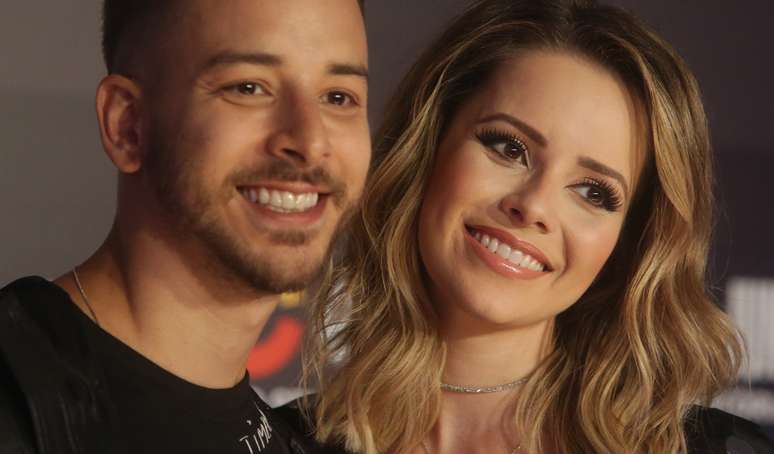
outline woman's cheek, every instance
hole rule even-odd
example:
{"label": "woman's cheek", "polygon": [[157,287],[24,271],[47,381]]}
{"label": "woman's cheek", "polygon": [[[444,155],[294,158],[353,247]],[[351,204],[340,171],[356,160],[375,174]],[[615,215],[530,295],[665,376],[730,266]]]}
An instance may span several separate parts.
{"label": "woman's cheek", "polygon": [[575,247],[573,247],[572,255],[582,264],[582,268],[594,277],[598,274],[612,253],[618,238],[620,230],[620,223],[616,222],[611,222],[606,225],[601,226],[597,223],[577,226],[573,234]]}

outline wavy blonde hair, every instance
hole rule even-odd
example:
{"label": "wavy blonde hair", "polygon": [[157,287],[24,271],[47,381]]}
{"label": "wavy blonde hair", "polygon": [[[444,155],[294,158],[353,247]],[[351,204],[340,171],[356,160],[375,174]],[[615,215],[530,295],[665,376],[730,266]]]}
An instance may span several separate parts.
{"label": "wavy blonde hair", "polygon": [[692,403],[708,403],[719,391],[734,383],[742,351],[737,333],[708,294],[705,275],[713,211],[711,155],[705,116],[696,80],[672,47],[626,11],[587,0],[482,0],[469,7],[421,57],[400,85],[377,137],[377,159],[345,249],[332,266],[312,307],[309,344],[305,366],[305,384],[317,387],[319,394],[305,402],[319,441],[339,443],[355,453],[400,453],[416,447],[436,423],[441,399],[439,385],[446,355],[426,290],[427,277],[418,253],[417,233],[418,215],[438,144],[457,108],[479,89],[499,63],[522,51],[534,49],[572,52],[597,63],[622,79],[644,114],[647,154],[637,193],[613,253],[593,284],[575,304],[556,318],[553,350],[545,357],[516,398],[514,425],[525,452],[584,453],[664,453],[687,452],[684,426]]}

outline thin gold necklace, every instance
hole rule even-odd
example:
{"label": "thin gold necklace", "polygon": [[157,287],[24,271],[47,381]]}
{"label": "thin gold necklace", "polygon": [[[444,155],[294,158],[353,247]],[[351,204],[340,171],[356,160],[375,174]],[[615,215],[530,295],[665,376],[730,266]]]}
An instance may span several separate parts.
{"label": "thin gold necklace", "polygon": [[93,319],[96,325],[100,326],[96,313],[91,305],[82,285],[79,278],[77,271],[77,267],[74,267],[72,271],[73,276],[77,287],[81,296]]}

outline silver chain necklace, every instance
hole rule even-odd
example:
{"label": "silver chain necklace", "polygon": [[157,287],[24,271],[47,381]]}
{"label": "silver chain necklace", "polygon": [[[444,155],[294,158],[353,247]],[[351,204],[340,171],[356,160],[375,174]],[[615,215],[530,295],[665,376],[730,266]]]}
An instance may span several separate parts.
{"label": "silver chain necklace", "polygon": [[469,393],[473,394],[501,392],[502,391],[512,389],[526,382],[527,377],[524,377],[512,382],[493,386],[484,386],[480,387],[476,386],[465,386],[445,383],[441,383],[441,389],[445,391],[460,393]]}
{"label": "silver chain necklace", "polygon": [[73,276],[77,287],[81,296],[93,319],[96,325],[100,326],[96,313],[90,303],[87,297],[83,287],[81,283],[76,269],[78,267],[74,267],[72,271]]}
{"label": "silver chain necklace", "polygon": [[[508,383],[492,386],[465,386],[445,383],[441,383],[441,389],[445,391],[460,393],[480,394],[485,393],[495,393],[515,388],[527,381],[528,377],[524,377]],[[421,445],[426,454],[431,454],[430,450],[427,445],[425,440],[421,440]],[[521,446],[519,443],[509,454],[518,454],[521,450]]]}

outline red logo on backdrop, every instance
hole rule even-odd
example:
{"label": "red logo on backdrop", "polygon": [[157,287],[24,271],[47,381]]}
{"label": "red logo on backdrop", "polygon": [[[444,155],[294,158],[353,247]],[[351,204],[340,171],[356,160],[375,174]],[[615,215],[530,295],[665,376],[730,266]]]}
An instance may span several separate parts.
{"label": "red logo on backdrop", "polygon": [[[301,346],[303,335],[303,322],[298,318],[290,314],[281,314],[274,321],[271,331],[262,337],[261,341],[256,344],[250,353],[248,360],[247,368],[252,380],[263,379],[279,372],[292,363]],[[286,308],[295,307],[300,303],[301,293],[283,294],[281,300],[281,306]]]}

